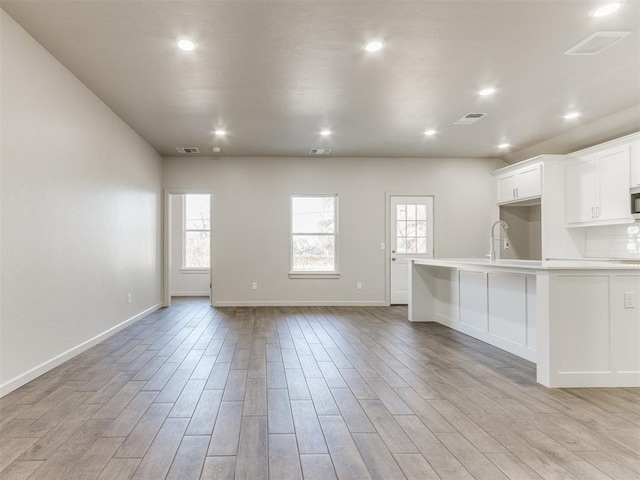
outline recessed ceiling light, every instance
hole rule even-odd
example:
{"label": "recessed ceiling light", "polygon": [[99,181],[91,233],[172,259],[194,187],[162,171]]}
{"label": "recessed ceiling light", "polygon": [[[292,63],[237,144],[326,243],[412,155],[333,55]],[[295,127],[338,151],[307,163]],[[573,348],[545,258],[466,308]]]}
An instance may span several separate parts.
{"label": "recessed ceiling light", "polygon": [[330,136],[332,134],[331,130],[327,129],[324,129],[320,131],[320,135],[323,136]]}
{"label": "recessed ceiling light", "polygon": [[510,144],[508,143],[500,143],[498,146],[499,149],[506,149],[510,147]]}
{"label": "recessed ceiling light", "polygon": [[180,48],[186,51],[190,51],[194,50],[196,46],[195,42],[192,41],[187,39],[183,39],[178,42],[179,49]]}
{"label": "recessed ceiling light", "polygon": [[226,130],[222,129],[216,129],[214,132],[215,135],[220,136],[225,136],[227,134]]}
{"label": "recessed ceiling light", "polygon": [[574,111],[575,112],[570,112],[564,115],[564,119],[570,120],[573,119],[577,118],[580,116],[580,112]]}
{"label": "recessed ceiling light", "polygon": [[478,91],[478,95],[483,96],[488,96],[493,94],[496,92],[496,88],[492,87],[488,87]]}
{"label": "recessed ceiling light", "polygon": [[617,2],[609,3],[602,6],[596,8],[589,12],[589,15],[593,17],[601,17],[606,16],[615,12],[621,7],[621,3]]}
{"label": "recessed ceiling light", "polygon": [[437,131],[433,129],[429,129],[424,132],[425,137],[426,136],[432,136],[436,134],[437,132]]}
{"label": "recessed ceiling light", "polygon": [[378,40],[373,40],[366,43],[365,47],[364,47],[366,51],[371,52],[376,52],[382,49],[384,45],[382,41]]}

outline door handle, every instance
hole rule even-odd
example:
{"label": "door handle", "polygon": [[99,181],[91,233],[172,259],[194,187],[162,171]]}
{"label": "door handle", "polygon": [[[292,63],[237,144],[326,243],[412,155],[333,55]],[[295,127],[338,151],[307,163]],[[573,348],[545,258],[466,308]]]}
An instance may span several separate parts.
{"label": "door handle", "polygon": [[395,254],[396,252],[396,250],[392,250],[392,254]]}
{"label": "door handle", "polygon": [[396,257],[392,257],[391,259],[392,261],[396,261]]}

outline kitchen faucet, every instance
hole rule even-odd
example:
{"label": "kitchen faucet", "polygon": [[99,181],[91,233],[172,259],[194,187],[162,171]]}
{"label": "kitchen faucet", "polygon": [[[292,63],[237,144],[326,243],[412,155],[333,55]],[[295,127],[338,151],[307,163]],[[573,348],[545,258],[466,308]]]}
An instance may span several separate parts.
{"label": "kitchen faucet", "polygon": [[504,220],[499,220],[494,223],[491,228],[490,239],[490,251],[486,256],[489,258],[490,262],[494,262],[496,259],[496,251],[494,245],[496,240],[495,231],[495,227],[500,224],[504,230],[503,245],[503,249],[508,249],[510,245],[509,246],[508,229],[508,225]]}

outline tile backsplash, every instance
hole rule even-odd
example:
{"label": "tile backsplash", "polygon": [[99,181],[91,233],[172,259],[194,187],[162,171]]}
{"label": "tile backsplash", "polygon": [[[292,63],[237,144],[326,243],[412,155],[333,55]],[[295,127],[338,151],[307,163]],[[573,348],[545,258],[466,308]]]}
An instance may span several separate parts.
{"label": "tile backsplash", "polygon": [[586,257],[591,258],[635,259],[640,260],[640,223],[636,222],[635,224],[608,226],[590,227],[586,227],[585,237],[586,245]]}

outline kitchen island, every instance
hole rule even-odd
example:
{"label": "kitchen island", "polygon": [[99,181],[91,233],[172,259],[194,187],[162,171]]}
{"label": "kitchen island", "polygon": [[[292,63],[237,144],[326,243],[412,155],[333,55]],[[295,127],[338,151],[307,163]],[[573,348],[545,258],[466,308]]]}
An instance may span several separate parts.
{"label": "kitchen island", "polygon": [[549,387],[628,387],[640,385],[640,263],[579,260],[566,261],[556,260],[544,261],[465,259],[409,260],[409,321],[435,321],[531,361],[537,364],[537,382]]}

